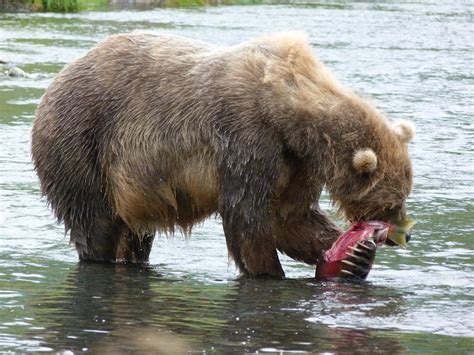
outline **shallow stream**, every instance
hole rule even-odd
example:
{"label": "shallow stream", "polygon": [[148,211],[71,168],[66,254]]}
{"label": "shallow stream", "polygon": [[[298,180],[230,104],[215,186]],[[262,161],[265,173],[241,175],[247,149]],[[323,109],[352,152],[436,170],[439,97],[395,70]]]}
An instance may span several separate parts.
{"label": "shallow stream", "polygon": [[[74,14],[31,13],[0,15],[0,58],[26,71],[26,77],[0,76],[0,351],[143,351],[192,349],[196,351],[252,351],[391,352],[472,353],[474,346],[474,262],[474,127],[473,2],[467,1],[346,2],[288,5],[224,6],[181,9],[144,9],[122,8]],[[149,268],[78,263],[76,254],[40,195],[39,184],[30,161],[30,133],[36,104],[58,70],[108,35],[134,30],[174,33],[223,45],[233,44],[263,33],[285,30],[302,30],[308,33],[315,54],[328,65],[345,84],[370,97],[391,119],[406,118],[417,123],[417,134],[411,146],[416,183],[408,204],[410,216],[418,221],[408,249],[381,248],[366,284],[313,282],[314,268],[282,257],[288,279],[283,281],[238,279],[233,263],[229,262],[220,220],[210,220],[195,230],[189,241],[181,236],[156,238]],[[7,71],[8,65],[0,65],[0,71]],[[327,199],[323,207],[331,209]]]}

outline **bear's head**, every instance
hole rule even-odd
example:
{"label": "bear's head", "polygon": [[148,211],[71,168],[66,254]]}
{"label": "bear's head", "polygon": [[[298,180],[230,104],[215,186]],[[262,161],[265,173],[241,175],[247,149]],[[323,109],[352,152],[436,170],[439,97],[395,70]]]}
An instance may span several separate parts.
{"label": "bear's head", "polygon": [[414,126],[410,121],[401,120],[394,123],[384,123],[383,127],[379,128],[377,137],[368,136],[365,141],[367,146],[352,147],[353,151],[346,154],[344,173],[340,174],[333,198],[347,218],[352,222],[358,221],[379,220],[396,223],[406,218],[406,200],[412,188],[413,180],[412,167],[408,152],[408,144],[414,136]]}

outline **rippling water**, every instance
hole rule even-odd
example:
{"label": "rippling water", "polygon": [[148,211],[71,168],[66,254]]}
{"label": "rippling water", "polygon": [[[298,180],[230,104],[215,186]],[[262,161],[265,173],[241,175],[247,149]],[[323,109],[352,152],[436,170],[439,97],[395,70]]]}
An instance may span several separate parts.
{"label": "rippling water", "polygon": [[[145,351],[166,350],[247,351],[296,350],[338,352],[350,351],[399,353],[409,351],[469,353],[474,349],[473,237],[474,233],[474,82],[473,2],[382,2],[326,2],[319,4],[213,7],[186,9],[115,10],[74,14],[0,14],[0,58],[25,70],[26,78],[0,77],[0,351]],[[379,251],[376,264],[365,284],[313,282],[314,269],[283,257],[287,281],[240,280],[228,259],[220,220],[211,220],[202,225],[187,242],[182,236],[156,239],[149,268],[79,263],[61,227],[57,225],[40,195],[38,182],[30,161],[30,133],[35,107],[45,89],[64,64],[80,56],[106,35],[134,30],[169,32],[225,45],[232,44],[263,33],[290,29],[307,31],[316,54],[348,85],[371,98],[390,118],[407,118],[416,122],[418,132],[411,149],[415,171],[415,187],[409,202],[410,215],[418,221],[408,250],[385,248]]]}

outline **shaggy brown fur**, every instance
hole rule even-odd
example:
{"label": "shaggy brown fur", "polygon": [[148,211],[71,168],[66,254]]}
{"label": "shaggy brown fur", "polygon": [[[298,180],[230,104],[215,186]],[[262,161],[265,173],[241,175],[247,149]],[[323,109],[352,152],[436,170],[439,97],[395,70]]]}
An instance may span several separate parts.
{"label": "shaggy brown fur", "polygon": [[287,33],[255,39],[232,47],[222,48],[175,36],[136,33],[111,36],[84,56],[67,66],[48,89],[38,108],[33,130],[32,153],[42,189],[59,220],[63,221],[82,260],[147,262],[155,231],[173,232],[176,225],[188,234],[194,224],[217,212],[222,218],[228,249],[240,270],[250,275],[284,276],[276,249],[298,260],[315,265],[322,250],[328,248],[341,232],[318,207],[321,190],[326,187],[335,202],[350,220],[398,218],[404,211],[404,204],[412,184],[411,167],[406,145],[413,133],[408,124],[394,126],[383,118],[371,105],[340,85],[322,64],[315,59],[302,34]]}

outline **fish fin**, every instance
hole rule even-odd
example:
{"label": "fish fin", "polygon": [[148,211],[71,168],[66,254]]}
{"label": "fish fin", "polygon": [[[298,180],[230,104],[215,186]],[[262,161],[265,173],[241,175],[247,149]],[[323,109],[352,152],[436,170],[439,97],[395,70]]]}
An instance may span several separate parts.
{"label": "fish fin", "polygon": [[416,221],[412,219],[408,219],[400,221],[398,225],[404,232],[408,232],[416,223]]}

